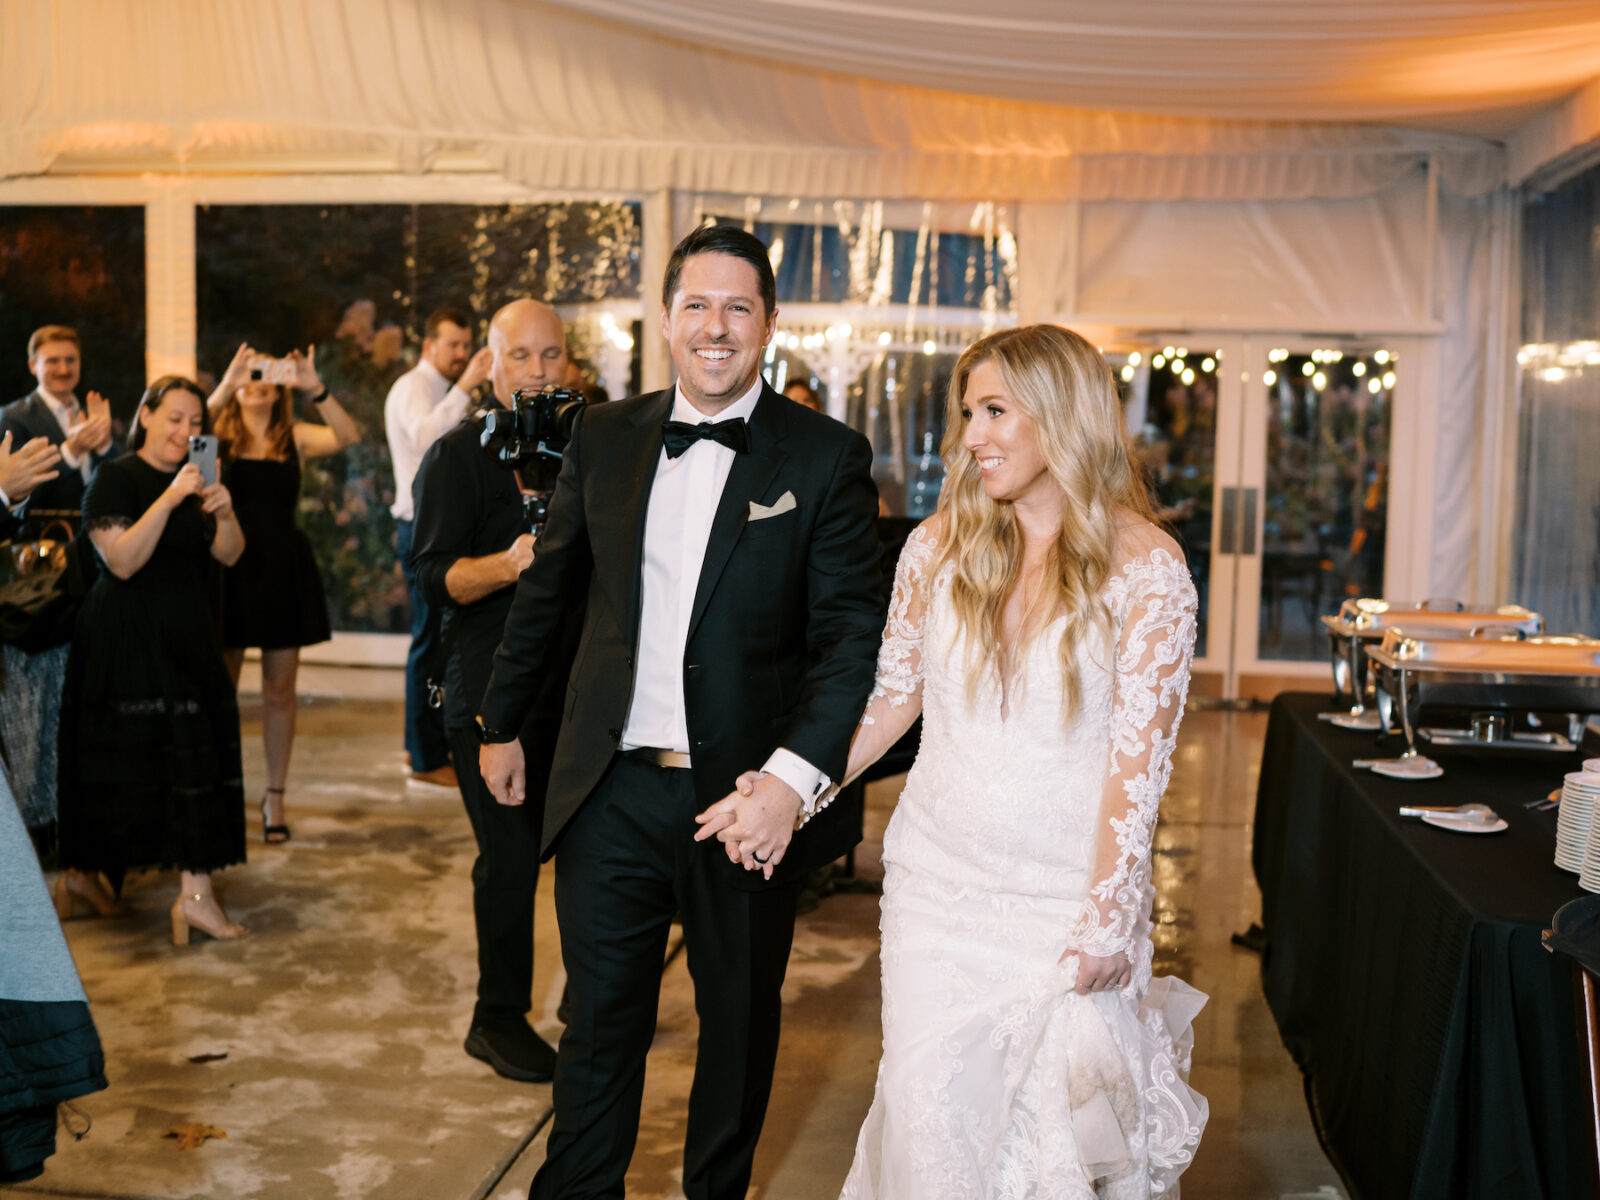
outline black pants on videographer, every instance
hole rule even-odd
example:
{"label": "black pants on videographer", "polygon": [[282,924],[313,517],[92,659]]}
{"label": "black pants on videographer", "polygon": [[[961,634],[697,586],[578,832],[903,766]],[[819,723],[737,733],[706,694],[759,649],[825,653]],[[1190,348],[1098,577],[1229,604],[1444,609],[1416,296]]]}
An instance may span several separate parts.
{"label": "black pants on videographer", "polygon": [[451,754],[455,761],[460,791],[479,851],[472,870],[474,918],[478,945],[478,989],[472,1024],[474,1028],[503,1029],[523,1024],[530,1010],[534,955],[534,903],[540,868],[540,844],[545,788],[560,722],[530,718],[519,733],[527,764],[527,796],[524,805],[512,807],[497,804],[478,771],[479,741],[472,727],[451,728],[448,732]]}

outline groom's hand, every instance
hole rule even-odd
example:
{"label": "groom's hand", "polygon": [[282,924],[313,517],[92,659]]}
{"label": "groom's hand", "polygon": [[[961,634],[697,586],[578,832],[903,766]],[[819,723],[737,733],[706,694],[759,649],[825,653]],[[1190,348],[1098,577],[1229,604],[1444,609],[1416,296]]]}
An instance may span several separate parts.
{"label": "groom's hand", "polygon": [[519,740],[515,739],[508,742],[480,745],[480,772],[486,784],[498,803],[509,806],[519,806],[525,802],[525,760]]}
{"label": "groom's hand", "polygon": [[801,798],[789,785],[775,775],[747,772],[737,778],[736,789],[695,817],[701,827],[695,835],[695,840],[702,841],[714,835],[722,842],[730,860],[750,870],[761,870],[766,879],[770,879],[776,866],[780,863],[791,839],[801,806]]}

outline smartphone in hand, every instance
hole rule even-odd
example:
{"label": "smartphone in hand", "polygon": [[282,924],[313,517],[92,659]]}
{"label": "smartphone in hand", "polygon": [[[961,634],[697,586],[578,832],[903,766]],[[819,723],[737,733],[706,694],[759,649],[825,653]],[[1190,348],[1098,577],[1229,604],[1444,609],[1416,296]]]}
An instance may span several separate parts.
{"label": "smartphone in hand", "polygon": [[194,435],[189,440],[188,462],[197,465],[201,472],[206,486],[212,486],[218,482],[218,438],[213,435]]}

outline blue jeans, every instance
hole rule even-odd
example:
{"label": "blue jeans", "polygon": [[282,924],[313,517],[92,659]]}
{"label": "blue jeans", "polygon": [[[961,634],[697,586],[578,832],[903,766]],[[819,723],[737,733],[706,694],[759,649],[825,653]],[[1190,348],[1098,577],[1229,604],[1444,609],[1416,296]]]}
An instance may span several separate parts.
{"label": "blue jeans", "polygon": [[407,659],[405,689],[405,743],[413,773],[429,772],[450,764],[449,746],[444,727],[442,709],[429,707],[428,680],[430,676],[442,683],[440,616],[427,604],[411,565],[414,526],[412,521],[397,520],[397,552],[409,590],[411,613],[411,644]]}

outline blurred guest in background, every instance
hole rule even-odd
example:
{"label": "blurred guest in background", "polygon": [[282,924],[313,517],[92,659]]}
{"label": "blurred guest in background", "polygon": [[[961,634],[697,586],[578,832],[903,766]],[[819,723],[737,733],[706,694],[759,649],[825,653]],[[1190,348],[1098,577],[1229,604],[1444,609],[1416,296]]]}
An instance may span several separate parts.
{"label": "blurred guest in background", "polygon": [[[287,356],[294,373],[294,385],[267,382],[264,357],[242,344],[207,404],[219,438],[222,474],[245,537],[245,550],[236,563],[224,571],[221,622],[223,651],[228,670],[237,686],[246,648],[260,648],[262,667],[263,733],[268,781],[261,803],[264,841],[272,845],[290,839],[284,811],[285,788],[295,732],[297,675],[300,647],[325,641],[332,635],[321,576],[308,539],[296,523],[302,460],[335,454],[359,440],[358,426],[323,384],[315,367],[315,347]],[[298,389],[322,423],[295,419],[294,393]]]}
{"label": "blurred guest in background", "polygon": [[128,442],[133,453],[103,465],[84,499],[84,525],[104,566],[79,609],[62,712],[60,786],[60,857],[69,890],[99,908],[108,903],[92,873],[103,870],[117,888],[129,869],[179,867],[181,891],[171,908],[174,944],[187,944],[191,925],[219,939],[243,935],[246,929],[228,918],[213,890],[211,872],[245,859],[239,716],[231,681],[212,635],[206,583],[211,561],[233,565],[246,543],[225,484],[205,484],[200,468],[188,461],[190,437],[208,429],[205,399],[197,383],[171,374],[153,382],[141,399]]}
{"label": "blurred guest in background", "polygon": [[395,500],[391,509],[396,522],[396,551],[409,588],[412,640],[406,668],[405,736],[412,783],[453,787],[456,783],[440,710],[430,706],[429,679],[438,677],[439,617],[430,608],[411,568],[414,535],[413,484],[422,456],[432,442],[459,423],[469,408],[471,391],[488,377],[491,357],[488,348],[472,355],[472,317],[458,308],[442,308],[427,317],[421,355],[416,367],[396,379],[385,402],[385,423],[395,479]]}
{"label": "blurred guest in background", "polygon": [[46,512],[68,512],[75,528],[85,489],[101,463],[122,453],[113,443],[109,402],[97,392],[89,392],[83,405],[75,394],[80,380],[80,340],[76,330],[64,325],[46,325],[33,332],[28,343],[28,364],[38,386],[31,394],[0,408],[0,435],[9,432],[16,447],[41,436],[60,448],[64,467],[57,478],[39,485],[28,501],[29,528],[35,532],[49,517]]}
{"label": "blurred guest in background", "polygon": [[[465,422],[435,443],[424,457],[415,485],[416,536],[413,568],[430,605],[443,613],[445,719],[461,793],[480,850],[472,872],[479,969],[478,998],[464,1048],[505,1077],[528,1082],[548,1082],[553,1074],[556,1052],[528,1023],[533,973],[533,910],[539,870],[544,791],[558,733],[566,682],[582,618],[582,596],[569,603],[564,650],[544,677],[535,704],[517,732],[527,762],[528,802],[518,808],[498,805],[475,767],[479,744],[474,719],[486,686],[517,580],[534,557],[534,541],[525,512],[524,490],[536,481],[489,456],[479,442],[480,422]],[[506,305],[493,317],[488,342],[493,355],[491,407],[507,409],[518,389],[539,390],[565,380],[567,362],[561,319],[550,306],[523,298]]]}
{"label": "blurred guest in background", "polygon": [[783,392],[784,397],[820,413],[825,411],[816,390],[806,382],[799,380],[793,380],[786,385]]}

